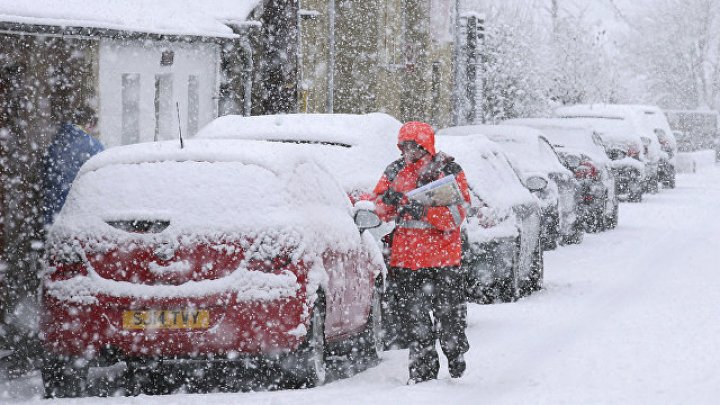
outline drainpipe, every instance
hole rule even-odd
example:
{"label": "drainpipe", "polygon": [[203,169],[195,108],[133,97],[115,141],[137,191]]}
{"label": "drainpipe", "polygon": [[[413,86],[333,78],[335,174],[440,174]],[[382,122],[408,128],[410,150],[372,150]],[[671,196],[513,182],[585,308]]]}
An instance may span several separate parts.
{"label": "drainpipe", "polygon": [[251,116],[252,100],[252,85],[253,83],[252,76],[254,68],[253,49],[247,37],[239,43],[246,56],[246,61],[243,68],[244,78],[244,97],[243,116]]}
{"label": "drainpipe", "polygon": [[334,109],[334,80],[335,58],[335,16],[335,0],[328,0],[328,61],[327,86],[326,113],[333,113]]}
{"label": "drainpipe", "polygon": [[234,25],[235,30],[242,38],[236,43],[246,57],[242,70],[244,75],[243,82],[243,88],[244,92],[243,101],[243,108],[242,112],[243,116],[250,116],[252,109],[252,92],[254,65],[254,50],[250,38],[256,31],[260,26],[257,22],[251,21],[246,23]]}

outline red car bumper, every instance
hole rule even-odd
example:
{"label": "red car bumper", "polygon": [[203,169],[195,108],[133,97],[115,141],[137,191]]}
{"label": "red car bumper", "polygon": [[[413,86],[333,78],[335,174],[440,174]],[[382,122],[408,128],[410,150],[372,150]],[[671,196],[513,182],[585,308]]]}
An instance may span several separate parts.
{"label": "red car bumper", "polygon": [[[94,304],[80,304],[64,302],[45,295],[41,323],[41,335],[46,350],[56,355],[94,357],[107,350],[125,357],[147,356],[172,357],[263,355],[295,350],[304,339],[304,332],[308,325],[305,294],[301,292],[295,297],[266,301],[237,302],[233,295],[161,300],[145,300],[99,296]],[[150,310],[176,312],[188,308],[204,310],[208,317],[207,325],[194,329],[186,327],[157,327],[142,329],[132,329],[123,324],[123,315],[128,311]]]}

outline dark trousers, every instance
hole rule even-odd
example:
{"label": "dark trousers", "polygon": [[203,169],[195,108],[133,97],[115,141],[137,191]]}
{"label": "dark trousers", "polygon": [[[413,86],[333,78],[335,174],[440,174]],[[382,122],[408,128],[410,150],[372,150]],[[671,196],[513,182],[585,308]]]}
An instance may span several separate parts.
{"label": "dark trousers", "polygon": [[409,368],[410,378],[416,380],[424,380],[436,378],[439,370],[438,354],[435,348],[435,342],[439,337],[441,349],[450,362],[469,350],[469,345],[465,332],[467,325],[467,307],[465,293],[465,278],[459,267],[450,267],[446,268],[431,268],[415,270],[391,268],[391,283],[395,289],[395,313],[409,340]]}

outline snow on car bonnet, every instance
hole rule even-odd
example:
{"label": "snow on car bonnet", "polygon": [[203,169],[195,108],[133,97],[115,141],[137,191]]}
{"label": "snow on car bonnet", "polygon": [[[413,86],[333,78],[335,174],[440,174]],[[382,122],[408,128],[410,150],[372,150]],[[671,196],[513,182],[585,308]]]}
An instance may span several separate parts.
{"label": "snow on car bonnet", "polygon": [[242,139],[271,141],[275,143],[284,143],[293,145],[296,149],[313,156],[337,178],[346,192],[369,191],[374,187],[387,165],[400,156],[396,146],[397,135],[402,123],[387,114],[374,113],[363,115],[335,114],[295,114],[245,117],[239,116],[226,116],[217,118],[198,132],[197,138],[214,139]]}

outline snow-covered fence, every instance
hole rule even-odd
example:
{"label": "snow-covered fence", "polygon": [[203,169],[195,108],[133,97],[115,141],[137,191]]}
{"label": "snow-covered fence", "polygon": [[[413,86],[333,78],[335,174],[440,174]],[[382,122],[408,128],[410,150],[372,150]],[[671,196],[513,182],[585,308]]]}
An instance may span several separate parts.
{"label": "snow-covered fence", "polygon": [[690,152],[684,152],[678,153],[676,167],[677,172],[682,173],[694,173],[715,164],[715,151],[711,150],[700,150],[702,151]]}

